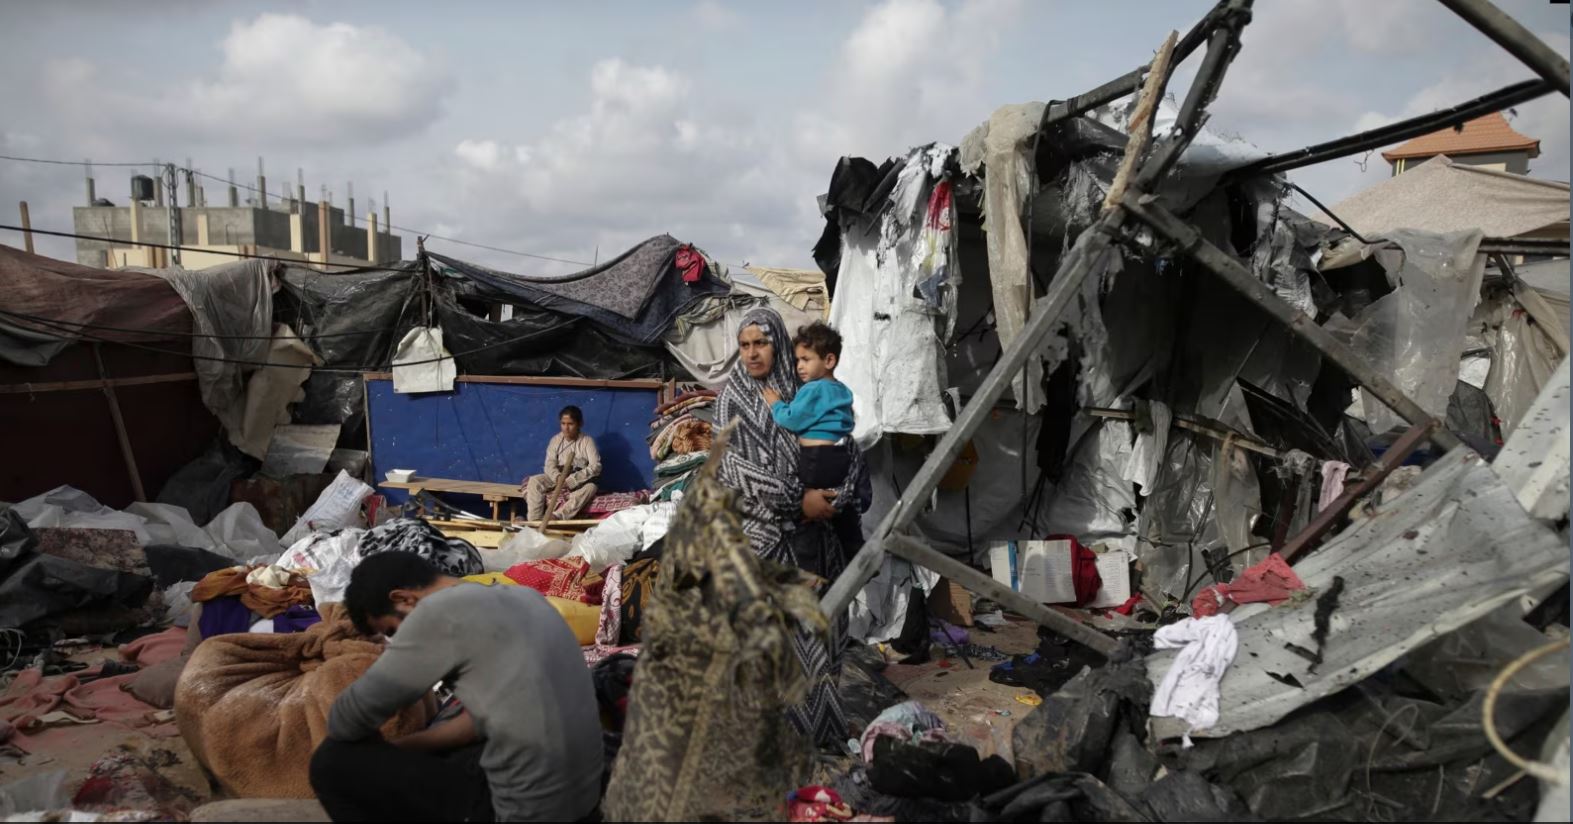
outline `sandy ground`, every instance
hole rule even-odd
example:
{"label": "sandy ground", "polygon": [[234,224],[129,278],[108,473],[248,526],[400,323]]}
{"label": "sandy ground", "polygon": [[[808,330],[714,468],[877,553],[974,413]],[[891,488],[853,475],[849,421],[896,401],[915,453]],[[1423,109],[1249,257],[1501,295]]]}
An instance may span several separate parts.
{"label": "sandy ground", "polygon": [[[937,658],[926,664],[915,666],[892,664],[882,673],[888,680],[940,717],[961,742],[972,745],[983,758],[995,753],[1013,761],[1010,740],[1015,724],[1032,709],[1033,704],[1017,701],[1018,697],[1037,696],[1029,689],[998,684],[989,680],[990,667],[997,662],[973,660],[971,670],[960,657]],[[1006,626],[990,633],[979,626],[970,630],[972,642],[982,646],[992,646],[1007,654],[1027,654],[1037,648],[1036,624],[1023,620],[1013,620]]]}

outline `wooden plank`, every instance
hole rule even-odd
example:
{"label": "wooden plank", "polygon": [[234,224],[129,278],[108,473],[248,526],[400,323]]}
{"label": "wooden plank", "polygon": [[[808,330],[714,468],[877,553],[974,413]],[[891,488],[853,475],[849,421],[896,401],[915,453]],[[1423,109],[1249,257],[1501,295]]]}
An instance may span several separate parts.
{"label": "wooden plank", "polygon": [[[1173,426],[1204,435],[1220,441],[1230,437],[1235,446],[1277,459],[1282,457],[1285,453],[1264,443],[1249,438],[1245,436],[1176,415],[1171,422]],[[1135,419],[1135,414],[1129,411],[1092,407],[1083,410],[1094,417],[1131,421]]]}
{"label": "wooden plank", "polygon": [[183,373],[116,378],[104,380],[61,381],[0,385],[0,394],[36,394],[65,391],[102,390],[106,385],[115,388],[189,381],[196,381],[196,374],[192,372]]}
{"label": "wooden plank", "polygon": [[102,358],[99,344],[94,343],[92,349],[104,392],[108,401],[109,409],[135,498],[139,502],[147,502],[147,498],[133,450],[114,388],[110,384]]}
{"label": "wooden plank", "polygon": [[[654,389],[658,391],[664,386],[663,381],[639,379],[635,380],[585,379],[561,377],[460,375],[455,379],[459,382],[489,384],[536,385],[587,388],[637,389],[644,390]],[[383,372],[369,372],[362,375],[364,380],[392,381],[392,374]]]}

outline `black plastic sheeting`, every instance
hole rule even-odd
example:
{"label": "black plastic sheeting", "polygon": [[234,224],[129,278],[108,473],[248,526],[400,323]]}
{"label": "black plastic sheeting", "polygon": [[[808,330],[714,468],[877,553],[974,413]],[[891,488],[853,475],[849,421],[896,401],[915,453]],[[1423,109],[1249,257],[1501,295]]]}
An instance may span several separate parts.
{"label": "black plastic sheeting", "polygon": [[477,294],[495,302],[526,305],[563,316],[582,318],[595,324],[599,331],[614,339],[641,346],[656,345],[678,316],[698,302],[709,297],[720,297],[731,293],[731,284],[719,278],[707,264],[696,283],[686,283],[673,258],[680,245],[675,239],[663,236],[651,240],[600,267],[572,276],[587,277],[610,270],[657,241],[669,241],[670,248],[649,270],[632,273],[636,279],[658,279],[648,298],[633,320],[610,310],[558,296],[534,286],[526,279],[437,254],[428,255],[443,276],[465,278],[478,287]]}
{"label": "black plastic sheeting", "polygon": [[661,378],[668,374],[670,359],[664,348],[637,346],[614,340],[589,321],[530,306],[515,306],[512,320],[494,322],[473,313],[464,306],[464,299],[480,301],[485,291],[471,283],[444,279],[435,285],[435,315],[443,330],[445,347],[455,354],[460,371],[473,374],[502,375],[510,374],[605,379]]}
{"label": "black plastic sheeting", "polygon": [[195,523],[206,524],[230,505],[233,481],[252,476],[260,467],[261,462],[240,451],[221,433],[206,451],[174,473],[159,491],[155,502],[185,507]]}
{"label": "black plastic sheeting", "polygon": [[[416,261],[405,261],[383,270],[330,273],[292,267],[286,271],[280,292],[275,301],[275,318],[290,324],[323,360],[324,368],[385,370],[399,341],[410,328],[423,324],[423,276]],[[341,443],[364,443],[364,437],[354,441],[353,435],[364,430],[364,397],[360,376],[355,374],[315,371],[305,383],[305,400],[294,407],[294,422],[302,424],[344,424]]]}
{"label": "black plastic sheeting", "polygon": [[135,607],[144,604],[153,588],[153,579],[140,575],[95,567],[35,552],[36,538],[13,509],[6,511],[0,536],[0,603],[0,627],[19,628],[51,616],[80,608],[106,604]]}
{"label": "black plastic sheeting", "polygon": [[[428,278],[416,262],[403,262],[389,270],[326,274],[296,267],[288,270],[274,311],[281,321],[289,322],[323,360],[323,366],[348,372],[315,371],[305,384],[305,400],[294,407],[295,424],[342,424],[341,445],[358,446],[364,443],[364,395],[359,371],[388,371],[398,343],[410,329],[430,323],[443,329],[444,343],[462,373],[608,379],[665,377],[670,359],[663,349],[616,342],[589,320],[545,309],[517,296],[501,294],[486,284],[460,277],[437,275]],[[495,302],[514,304],[513,319],[494,322],[483,316]]]}
{"label": "black plastic sheeting", "polygon": [[164,589],[176,583],[199,581],[209,573],[235,566],[236,560],[202,548],[173,545],[147,545],[144,549],[148,565],[158,586]]}

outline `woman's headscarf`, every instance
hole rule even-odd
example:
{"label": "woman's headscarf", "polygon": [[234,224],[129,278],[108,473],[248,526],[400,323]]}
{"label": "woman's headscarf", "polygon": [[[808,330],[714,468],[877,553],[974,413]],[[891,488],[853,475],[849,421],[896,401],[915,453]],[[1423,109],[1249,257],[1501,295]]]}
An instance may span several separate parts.
{"label": "woman's headscarf", "polygon": [[774,356],[770,371],[762,378],[753,378],[740,358],[717,401],[717,424],[723,427],[736,423],[719,473],[722,483],[740,493],[744,519],[744,530],[757,554],[779,563],[794,564],[794,559],[783,538],[782,521],[795,521],[801,512],[802,489],[796,474],[799,448],[793,434],[775,424],[761,393],[764,388],[774,389],[784,401],[794,399],[800,383],[791,364],[791,338],[778,312],[759,306],[746,313],[737,334],[752,326],[758,328],[773,348]]}

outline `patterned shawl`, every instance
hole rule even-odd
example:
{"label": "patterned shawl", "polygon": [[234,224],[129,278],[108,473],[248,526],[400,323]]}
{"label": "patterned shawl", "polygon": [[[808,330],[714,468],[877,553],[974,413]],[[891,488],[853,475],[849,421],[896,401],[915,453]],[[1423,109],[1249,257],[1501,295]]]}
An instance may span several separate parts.
{"label": "patterned shawl", "polygon": [[[740,359],[717,401],[717,426],[724,427],[736,423],[719,471],[722,484],[739,492],[744,531],[756,553],[769,560],[796,565],[823,578],[832,579],[844,568],[845,558],[834,532],[826,522],[807,522],[802,517],[803,488],[797,472],[800,449],[794,434],[776,424],[762,396],[762,388],[772,388],[786,401],[793,399],[801,385],[792,364],[791,338],[779,313],[764,307],[749,310],[740,325],[739,334],[751,325],[759,328],[774,347],[774,361],[770,372],[762,380],[751,377]],[[859,504],[857,479],[865,470],[860,450],[849,444],[852,460],[848,476],[834,499],[837,509]]]}

